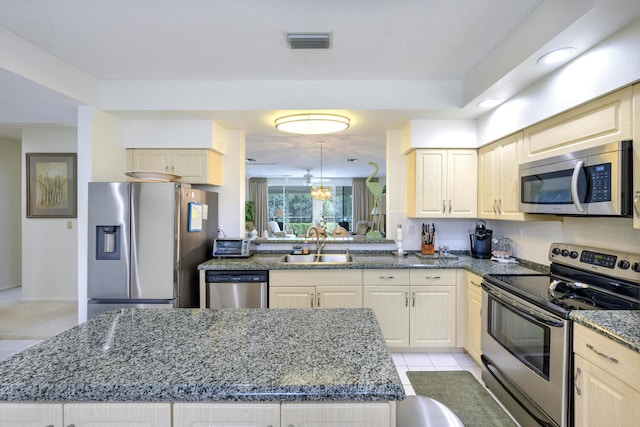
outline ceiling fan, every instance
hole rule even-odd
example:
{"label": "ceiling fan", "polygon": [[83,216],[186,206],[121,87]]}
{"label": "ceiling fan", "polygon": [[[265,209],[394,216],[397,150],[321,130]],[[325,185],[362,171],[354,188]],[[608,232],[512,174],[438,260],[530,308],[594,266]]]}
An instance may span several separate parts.
{"label": "ceiling fan", "polygon": [[[321,180],[319,178],[315,178],[313,174],[310,173],[310,170],[306,170],[306,174],[303,176],[304,180],[303,185],[306,186],[312,186],[316,184],[320,183]],[[328,178],[324,178],[323,177],[322,182],[327,182],[331,180]]]}

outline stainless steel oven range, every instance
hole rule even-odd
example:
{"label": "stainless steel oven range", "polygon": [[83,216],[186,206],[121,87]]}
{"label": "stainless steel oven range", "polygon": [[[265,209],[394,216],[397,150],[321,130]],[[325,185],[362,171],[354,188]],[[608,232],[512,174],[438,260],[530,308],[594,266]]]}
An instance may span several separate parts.
{"label": "stainless steel oven range", "polygon": [[640,255],[568,244],[553,243],[549,249],[550,274],[514,275],[485,275],[483,280],[482,323],[482,379],[522,426],[572,426],[572,325],[568,314],[573,310],[640,310]]}

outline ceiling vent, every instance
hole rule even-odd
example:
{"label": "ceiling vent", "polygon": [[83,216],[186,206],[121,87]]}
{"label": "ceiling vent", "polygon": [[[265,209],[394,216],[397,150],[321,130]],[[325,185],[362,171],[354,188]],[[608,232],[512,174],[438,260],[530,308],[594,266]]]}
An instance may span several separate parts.
{"label": "ceiling vent", "polygon": [[287,33],[286,35],[287,41],[291,49],[330,49],[330,33]]}

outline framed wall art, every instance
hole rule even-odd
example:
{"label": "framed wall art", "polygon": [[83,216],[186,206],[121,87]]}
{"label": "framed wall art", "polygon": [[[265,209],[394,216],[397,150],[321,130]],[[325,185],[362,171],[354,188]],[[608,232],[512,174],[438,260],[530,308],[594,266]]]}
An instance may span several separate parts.
{"label": "framed wall art", "polygon": [[27,198],[26,205],[27,211],[25,215],[29,218],[75,218],[77,214],[76,203],[77,205],[76,153],[26,153],[26,184]]}

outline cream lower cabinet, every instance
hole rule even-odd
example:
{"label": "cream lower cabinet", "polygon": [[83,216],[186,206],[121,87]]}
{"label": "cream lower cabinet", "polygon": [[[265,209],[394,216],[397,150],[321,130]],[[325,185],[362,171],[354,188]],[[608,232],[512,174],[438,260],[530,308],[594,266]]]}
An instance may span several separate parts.
{"label": "cream lower cabinet", "polygon": [[466,271],[466,305],[465,328],[465,342],[464,347],[468,354],[481,366],[481,329],[482,319],[481,315],[482,301],[482,292],[481,287],[482,277]]}
{"label": "cream lower cabinet", "polygon": [[220,154],[211,150],[201,149],[128,149],[128,166],[129,170],[138,170],[164,172],[172,173],[182,176],[181,182],[195,184],[199,184],[222,185],[222,159]]}
{"label": "cream lower cabinet", "polygon": [[271,270],[269,278],[269,308],[362,308],[362,270]]}
{"label": "cream lower cabinet", "polygon": [[137,402],[135,403],[76,403],[64,404],[64,426],[72,425],[75,427],[94,427],[99,426],[120,427],[172,427],[171,414],[171,403],[147,403]]}
{"label": "cream lower cabinet", "polygon": [[598,426],[619,427],[636,425],[640,419],[640,355],[633,351],[581,325],[575,324],[574,329],[574,403],[575,426],[594,427]]}
{"label": "cream lower cabinet", "polygon": [[173,405],[173,427],[265,427],[269,426],[276,427],[280,427],[280,403],[274,403],[254,404],[248,403],[177,403]]}
{"label": "cream lower cabinet", "polygon": [[415,218],[475,218],[477,210],[477,150],[455,149],[417,149],[407,154],[407,216]]}
{"label": "cream lower cabinet", "polygon": [[455,270],[364,270],[364,306],[373,308],[388,346],[393,348],[414,347],[419,348],[442,347],[457,347],[457,282]]}
{"label": "cream lower cabinet", "polygon": [[283,403],[281,410],[281,426],[286,427],[333,427],[337,426],[344,427],[386,427],[395,426],[395,402],[363,403],[330,403]]}
{"label": "cream lower cabinet", "polygon": [[43,404],[21,403],[0,403],[0,427],[32,427],[59,426],[63,425],[63,404]]}

